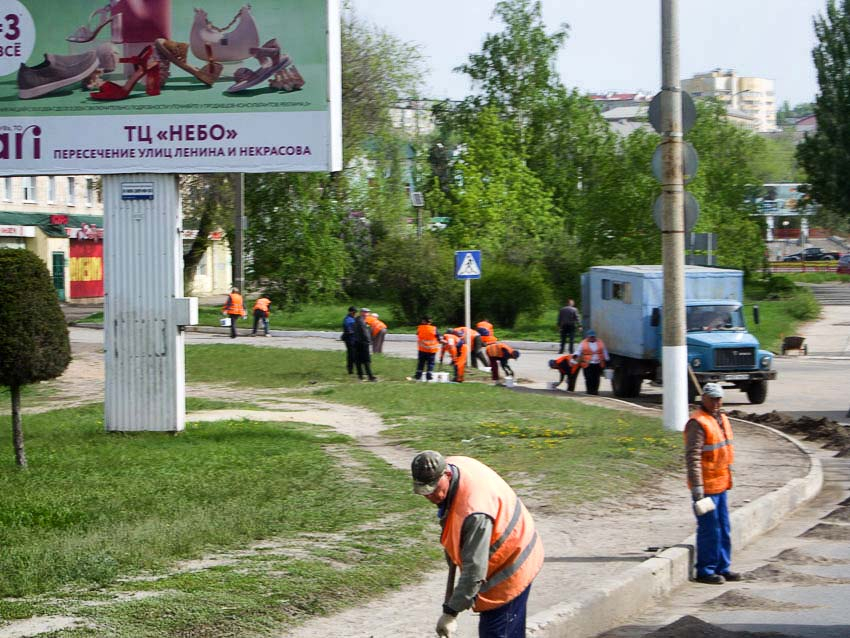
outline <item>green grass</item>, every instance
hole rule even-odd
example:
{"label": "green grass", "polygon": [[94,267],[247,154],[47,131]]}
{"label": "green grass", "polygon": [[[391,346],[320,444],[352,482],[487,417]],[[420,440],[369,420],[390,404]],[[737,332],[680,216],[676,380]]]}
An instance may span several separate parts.
{"label": "green grass", "polygon": [[842,282],[846,283],[850,282],[850,275],[836,273],[838,272],[831,272],[790,273],[783,273],[784,276],[795,282],[808,283]]}
{"label": "green grass", "polygon": [[[820,306],[810,291],[804,287],[794,286],[779,286],[780,290],[772,292],[769,285],[763,282],[753,282],[746,285],[745,302],[747,324],[750,330],[759,340],[761,347],[774,352],[780,352],[782,337],[796,334],[799,324],[816,319],[820,313]],[[758,304],[760,312],[760,325],[753,321],[752,307]]]}

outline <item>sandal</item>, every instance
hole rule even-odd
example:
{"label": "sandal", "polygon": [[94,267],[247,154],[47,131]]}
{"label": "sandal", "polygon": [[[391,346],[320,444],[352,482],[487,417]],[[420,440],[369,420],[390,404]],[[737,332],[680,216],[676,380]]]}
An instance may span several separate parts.
{"label": "sandal", "polygon": [[304,86],[305,82],[301,74],[293,64],[277,72],[270,81],[270,87],[286,92],[291,92],[299,90]]}
{"label": "sandal", "polygon": [[[66,41],[77,43],[83,43],[92,41],[104,27],[112,22],[114,18],[111,14],[110,4],[107,5],[92,12],[89,17],[86,24],[81,26],[72,34],[66,37]],[[92,30],[89,26],[94,18],[98,18],[98,22]]]}
{"label": "sandal", "polygon": [[212,60],[211,46],[207,45],[207,50],[210,61],[206,66],[200,69],[187,62],[188,44],[177,42],[163,38],[158,38],[154,43],[157,53],[161,60],[166,60],[173,63],[186,71],[207,85],[212,86],[222,73],[223,65]]}
{"label": "sandal", "polygon": [[260,62],[260,67],[253,71],[244,67],[237,70],[234,75],[236,83],[226,89],[227,93],[239,92],[257,85],[284,68],[291,63],[291,57],[285,54],[281,55],[280,48],[275,38],[260,47],[250,49],[251,54]]}
{"label": "sandal", "polygon": [[123,86],[111,81],[101,84],[98,91],[89,95],[94,99],[111,101],[128,98],[136,83],[143,78],[145,79],[146,93],[151,96],[159,95],[161,87],[159,61],[151,59],[153,51],[149,44],[136,56],[118,59],[122,63],[129,63],[134,65],[134,72],[126,81]]}

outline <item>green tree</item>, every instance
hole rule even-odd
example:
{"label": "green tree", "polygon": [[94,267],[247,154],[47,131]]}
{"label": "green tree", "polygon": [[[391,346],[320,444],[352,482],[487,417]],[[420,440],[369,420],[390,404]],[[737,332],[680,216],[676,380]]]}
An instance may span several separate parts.
{"label": "green tree", "polygon": [[59,377],[72,360],[68,332],[50,274],[41,259],[28,250],[0,249],[0,317],[0,325],[4,326],[0,334],[0,384],[10,388],[13,441],[16,464],[24,469],[27,465],[21,418],[21,386]]}
{"label": "green tree", "polygon": [[848,10],[848,0],[828,0],[825,13],[814,18],[814,29],[818,41],[813,53],[820,91],[816,98],[814,112],[817,118],[817,131],[809,135],[798,147],[798,157],[809,178],[809,191],[816,201],[831,211],[846,216],[850,215],[850,14]]}
{"label": "green tree", "polygon": [[185,295],[191,294],[194,278],[199,264],[211,243],[209,237],[210,233],[222,229],[231,234],[233,229],[234,202],[233,183],[234,174],[227,173],[181,175],[180,182],[184,222],[184,227],[198,231],[183,257],[183,274]]}

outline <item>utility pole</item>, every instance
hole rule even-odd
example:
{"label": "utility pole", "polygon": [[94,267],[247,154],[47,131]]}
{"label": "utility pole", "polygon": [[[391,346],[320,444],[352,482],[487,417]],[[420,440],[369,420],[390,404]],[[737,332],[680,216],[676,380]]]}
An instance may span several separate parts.
{"label": "utility pole", "polygon": [[233,286],[239,289],[240,293],[245,294],[244,285],[244,173],[233,173],[233,178],[234,206],[235,210],[234,221],[234,244],[232,248],[232,276]]}
{"label": "utility pole", "polygon": [[663,421],[665,429],[683,431],[687,419],[687,393],[688,373],[685,322],[684,229],[683,137],[682,114],[682,93],[680,83],[679,56],[678,0],[661,0],[661,46],[662,80],[661,114],[662,118],[662,210],[663,298],[662,366],[663,370]]}

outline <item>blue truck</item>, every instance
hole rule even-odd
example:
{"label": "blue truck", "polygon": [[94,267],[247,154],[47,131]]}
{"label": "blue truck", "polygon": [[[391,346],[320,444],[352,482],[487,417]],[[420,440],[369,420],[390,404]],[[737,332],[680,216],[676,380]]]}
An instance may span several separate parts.
{"label": "blue truck", "polygon": [[[743,275],[742,271],[696,266],[685,266],[685,291],[688,364],[689,368],[688,401],[693,402],[698,392],[695,381],[701,386],[710,381],[743,390],[752,404],[764,403],[767,393],[767,382],[777,377],[772,367],[774,354],[761,349],[758,340],[748,331],[743,311]],[[592,328],[605,343],[611,357],[609,367],[613,370],[612,387],[615,396],[629,398],[638,397],[644,380],[661,384],[663,278],[662,267],[657,265],[635,265],[631,266],[597,266],[582,275],[582,317],[585,330]],[[754,308],[754,320],[758,324],[758,310]]]}

